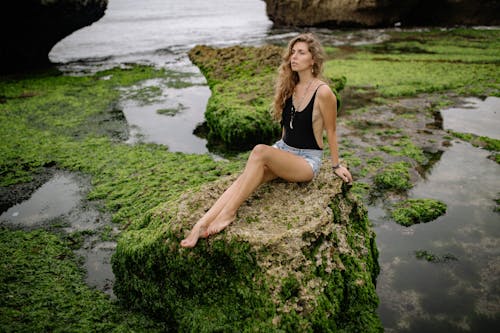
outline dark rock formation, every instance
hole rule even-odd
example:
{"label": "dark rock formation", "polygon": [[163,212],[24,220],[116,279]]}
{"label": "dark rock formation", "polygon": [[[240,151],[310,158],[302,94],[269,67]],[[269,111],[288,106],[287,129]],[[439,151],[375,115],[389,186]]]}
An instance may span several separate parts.
{"label": "dark rock formation", "polygon": [[48,56],[49,52],[56,43],[69,34],[100,19],[104,14],[108,1],[104,0],[11,0],[0,2],[0,27],[2,34],[0,53],[0,73],[12,72],[46,66],[50,63]]}
{"label": "dark rock formation", "polygon": [[292,26],[303,27],[307,26],[336,27],[385,27],[400,23],[404,26],[422,26],[426,25],[439,26],[466,25],[500,25],[500,1],[496,0],[362,0],[290,0],[286,1],[264,0],[266,2],[267,14],[276,26]]}

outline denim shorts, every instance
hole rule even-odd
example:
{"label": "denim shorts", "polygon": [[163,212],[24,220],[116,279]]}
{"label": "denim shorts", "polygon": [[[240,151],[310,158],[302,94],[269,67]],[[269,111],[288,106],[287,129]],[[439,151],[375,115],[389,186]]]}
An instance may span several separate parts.
{"label": "denim shorts", "polygon": [[292,153],[305,159],[307,163],[311,166],[314,176],[315,176],[319,173],[321,165],[323,153],[323,150],[309,149],[301,149],[292,147],[287,145],[283,140],[279,140],[272,146],[279,149],[285,151]]}

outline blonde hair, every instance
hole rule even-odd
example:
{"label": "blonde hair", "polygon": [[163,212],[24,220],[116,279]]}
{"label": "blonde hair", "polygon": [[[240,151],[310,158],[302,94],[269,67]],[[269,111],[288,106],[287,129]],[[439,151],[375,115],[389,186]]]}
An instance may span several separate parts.
{"label": "blonde hair", "polygon": [[304,33],[297,36],[290,41],[282,56],[282,62],[279,68],[275,91],[273,106],[273,119],[280,121],[286,99],[292,95],[295,87],[299,81],[299,77],[297,72],[292,71],[290,59],[292,54],[292,49],[297,42],[304,42],[308,44],[308,48],[314,62],[312,69],[313,76],[322,79],[323,65],[325,58],[325,53],[321,44],[316,36],[311,33]]}

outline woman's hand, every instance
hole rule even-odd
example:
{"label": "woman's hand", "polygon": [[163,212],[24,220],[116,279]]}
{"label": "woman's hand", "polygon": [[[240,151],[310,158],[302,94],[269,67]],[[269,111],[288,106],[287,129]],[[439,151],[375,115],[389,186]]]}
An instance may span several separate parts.
{"label": "woman's hand", "polygon": [[351,183],[353,182],[353,179],[351,174],[347,168],[341,165],[334,169],[334,174],[341,178],[344,182]]}

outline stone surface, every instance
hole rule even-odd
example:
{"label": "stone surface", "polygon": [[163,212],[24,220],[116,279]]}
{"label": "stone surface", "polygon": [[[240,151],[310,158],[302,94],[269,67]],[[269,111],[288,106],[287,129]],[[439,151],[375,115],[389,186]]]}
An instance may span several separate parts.
{"label": "stone surface", "polygon": [[285,1],[277,0],[265,0],[267,13],[276,26],[293,26],[302,27],[309,26],[334,27],[388,27],[396,25],[411,26],[422,26],[426,25],[441,26],[466,25],[500,25],[500,1],[496,0],[408,0],[404,1],[396,0],[289,0]]}
{"label": "stone surface", "polygon": [[375,291],[375,279],[378,274],[377,253],[373,233],[364,208],[333,173],[326,160],[323,169],[314,181],[302,184],[274,181],[261,187],[241,206],[236,220],[223,232],[207,240],[200,240],[195,249],[181,249],[178,243],[193,225],[236,177],[230,176],[183,195],[178,201],[159,207],[143,222],[148,225],[133,226],[121,237],[112,265],[116,276],[115,293],[125,303],[168,321],[180,331],[223,331],[230,326],[233,331],[320,331],[381,332],[381,327],[376,311],[378,301]]}
{"label": "stone surface", "polygon": [[0,55],[0,73],[16,72],[46,66],[50,64],[48,57],[49,52],[56,43],[73,32],[98,20],[104,15],[109,0],[12,0],[10,1],[2,1],[0,5],[0,28],[2,32]]}

